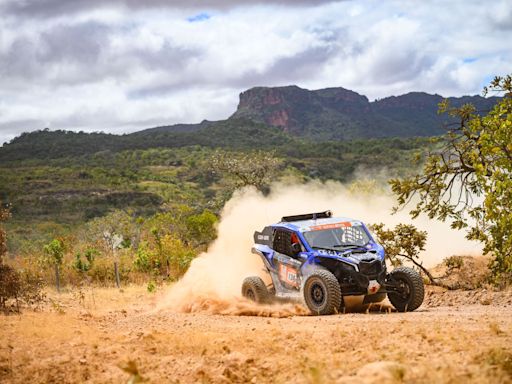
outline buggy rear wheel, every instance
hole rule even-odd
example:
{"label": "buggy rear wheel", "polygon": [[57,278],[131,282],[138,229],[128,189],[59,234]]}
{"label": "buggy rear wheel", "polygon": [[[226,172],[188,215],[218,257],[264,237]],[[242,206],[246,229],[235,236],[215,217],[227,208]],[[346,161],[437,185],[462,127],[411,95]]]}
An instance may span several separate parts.
{"label": "buggy rear wheel", "polygon": [[254,301],[258,303],[269,303],[271,300],[270,294],[265,284],[261,278],[256,276],[248,277],[249,278],[244,279],[242,286],[242,296],[250,300]]}
{"label": "buggy rear wheel", "polygon": [[327,270],[319,269],[312,272],[306,280],[304,284],[303,292],[305,301],[307,306],[312,313],[316,315],[328,315],[336,313],[340,307],[342,301],[341,290],[338,282],[335,276]]}
{"label": "buggy rear wheel", "polygon": [[418,308],[422,304],[424,297],[424,286],[423,281],[419,273],[412,269],[407,267],[400,267],[393,270],[389,275],[389,281],[394,287],[393,291],[388,291],[388,298],[392,305],[400,312],[413,311]]}

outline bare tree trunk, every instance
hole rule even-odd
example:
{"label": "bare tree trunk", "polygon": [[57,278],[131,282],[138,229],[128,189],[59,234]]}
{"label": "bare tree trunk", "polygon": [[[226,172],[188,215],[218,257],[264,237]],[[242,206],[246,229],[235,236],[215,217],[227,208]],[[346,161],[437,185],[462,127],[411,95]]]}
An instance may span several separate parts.
{"label": "bare tree trunk", "polygon": [[117,288],[120,288],[120,279],[119,272],[118,263],[116,260],[114,263],[114,268],[116,284]]}
{"label": "bare tree trunk", "polygon": [[57,264],[55,264],[55,270],[56,286],[57,292],[60,293],[60,280],[59,265]]}
{"label": "bare tree trunk", "polygon": [[422,271],[427,277],[432,285],[437,286],[438,286],[449,289],[453,289],[453,288],[439,281],[439,279],[434,277],[424,266],[413,258],[409,256],[402,254],[398,254],[398,256],[401,256],[405,258],[410,261]]}

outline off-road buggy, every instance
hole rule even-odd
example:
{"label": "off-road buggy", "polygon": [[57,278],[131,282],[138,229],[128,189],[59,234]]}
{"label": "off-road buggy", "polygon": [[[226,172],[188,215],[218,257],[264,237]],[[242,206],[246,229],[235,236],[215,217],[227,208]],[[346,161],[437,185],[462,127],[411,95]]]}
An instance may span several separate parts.
{"label": "off-road buggy", "polygon": [[387,273],[385,261],[385,252],[382,246],[375,241],[366,226],[360,221],[347,218],[334,218],[330,211],[317,213],[283,217],[279,223],[265,227],[262,231],[254,233],[254,244],[252,251],[260,256],[270,276],[271,283],[267,286],[261,277],[253,276],[245,279],[242,286],[242,295],[257,302],[268,303],[277,300],[303,300],[313,314],[326,315],[344,311],[345,300],[347,296],[363,296],[362,304],[379,303],[387,297],[396,310],[402,312],[415,310],[422,304],[424,297],[424,285],[421,277],[415,270],[405,267],[399,267]]}

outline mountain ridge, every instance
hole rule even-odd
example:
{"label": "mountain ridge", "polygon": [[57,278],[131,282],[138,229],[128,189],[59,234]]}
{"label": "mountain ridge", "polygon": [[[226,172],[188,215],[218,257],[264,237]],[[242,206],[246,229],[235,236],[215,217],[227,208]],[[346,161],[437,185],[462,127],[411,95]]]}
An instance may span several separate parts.
{"label": "mountain ridge", "polygon": [[[446,115],[441,116],[437,115],[438,105],[444,98],[440,95],[423,92],[410,92],[403,95],[387,97],[371,101],[364,95],[341,87],[337,87],[314,90],[309,90],[294,86],[282,87],[255,87],[241,93],[237,111],[229,118],[246,118],[272,126],[280,127],[286,132],[299,136],[303,136],[318,140],[345,140],[363,138],[431,136],[443,133],[443,124],[451,122]],[[470,101],[480,110],[489,110],[499,98],[495,97],[486,98],[476,95],[471,96],[453,97],[447,98],[453,106],[459,106]]]}

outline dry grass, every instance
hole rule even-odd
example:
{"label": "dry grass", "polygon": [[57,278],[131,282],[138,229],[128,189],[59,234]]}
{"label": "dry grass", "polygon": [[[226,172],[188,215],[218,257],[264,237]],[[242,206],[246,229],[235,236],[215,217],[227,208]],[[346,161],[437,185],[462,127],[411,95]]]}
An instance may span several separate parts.
{"label": "dry grass", "polygon": [[503,383],[512,382],[512,306],[501,303],[487,305],[422,307],[419,311],[405,314],[393,313],[344,314],[326,317],[296,316],[283,318],[240,316],[225,316],[202,313],[174,313],[167,310],[155,311],[158,295],[148,293],[145,286],[122,289],[93,289],[82,293],[70,292],[60,295],[48,293],[55,305],[48,304],[41,312],[25,311],[22,315],[0,317],[0,382],[12,383],[81,382],[117,383],[122,382],[180,382],[185,383],[208,382],[343,383],[399,383],[404,382],[427,383]]}

